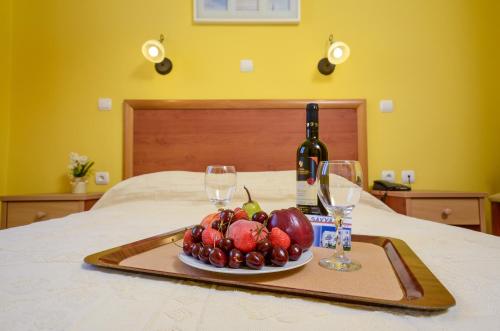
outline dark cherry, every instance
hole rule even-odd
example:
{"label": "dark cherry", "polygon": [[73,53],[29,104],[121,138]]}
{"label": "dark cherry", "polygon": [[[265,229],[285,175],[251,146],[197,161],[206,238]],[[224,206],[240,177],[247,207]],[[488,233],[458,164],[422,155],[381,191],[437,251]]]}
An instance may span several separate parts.
{"label": "dark cherry", "polygon": [[235,248],[229,252],[228,259],[228,266],[235,269],[240,268],[244,262],[244,257],[242,252]]}
{"label": "dark cherry", "polygon": [[217,247],[221,249],[225,252],[228,253],[234,248],[234,244],[233,239],[229,238],[221,238],[217,243]]}
{"label": "dark cherry", "polygon": [[203,246],[203,247],[200,251],[198,256],[201,261],[207,263],[209,263],[209,257],[211,252],[212,252],[214,248],[209,246]]}
{"label": "dark cherry", "polygon": [[270,241],[266,238],[258,242],[256,248],[257,251],[262,253],[265,257],[270,252],[273,246],[272,245]]}
{"label": "dark cherry", "polygon": [[268,220],[268,216],[266,212],[262,211],[258,211],[260,212],[256,212],[252,217],[252,221],[258,222],[263,224],[265,222]]}
{"label": "dark cherry", "polygon": [[265,257],[265,265],[267,266],[271,266],[273,265],[270,258],[270,254],[267,254],[269,255]]}
{"label": "dark cherry", "polygon": [[229,209],[227,209],[220,212],[220,220],[224,223],[228,223],[232,220],[234,213],[234,211]]}
{"label": "dark cherry", "polygon": [[271,249],[267,254],[266,256],[265,254],[265,265],[267,266],[271,266],[273,265],[271,261],[271,257],[272,247]]}
{"label": "dark cherry", "polygon": [[213,222],[212,223],[211,227],[216,230],[219,230],[221,223],[221,221],[219,220],[217,220]]}
{"label": "dark cherry", "polygon": [[191,231],[192,231],[192,236],[193,242],[197,243],[202,241],[202,234],[204,230],[204,227],[200,225],[197,225],[193,227]]}
{"label": "dark cherry", "polygon": [[247,266],[252,269],[260,269],[264,266],[265,260],[264,255],[263,257],[262,253],[253,251],[247,254],[245,259],[246,263]]}
{"label": "dark cherry", "polygon": [[212,228],[219,231],[223,233],[225,233],[227,229],[227,224],[228,226],[229,222],[223,222],[219,220],[217,220],[213,222],[211,226]]}
{"label": "dark cherry", "polygon": [[274,246],[271,252],[271,261],[273,265],[278,266],[283,266],[287,263],[289,258],[288,253],[286,250],[278,246]]}
{"label": "dark cherry", "polygon": [[298,245],[296,244],[292,244],[288,249],[289,260],[294,261],[298,260],[300,257],[302,253],[302,248]]}
{"label": "dark cherry", "polygon": [[193,243],[192,246],[191,250],[191,254],[194,258],[198,259],[199,254],[202,248],[203,248],[202,244],[198,243]]}
{"label": "dark cherry", "polygon": [[225,267],[228,261],[228,259],[226,253],[219,248],[214,248],[210,254],[209,257],[209,262],[216,267],[220,268]]}
{"label": "dark cherry", "polygon": [[184,243],[183,246],[183,250],[186,255],[191,255],[192,253],[192,249],[194,244],[192,243]]}

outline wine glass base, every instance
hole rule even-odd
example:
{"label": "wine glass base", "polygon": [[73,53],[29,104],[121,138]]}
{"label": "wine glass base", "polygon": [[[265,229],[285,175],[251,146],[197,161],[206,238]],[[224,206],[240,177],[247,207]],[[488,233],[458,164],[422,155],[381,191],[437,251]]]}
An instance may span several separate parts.
{"label": "wine glass base", "polygon": [[354,260],[346,259],[342,259],[334,257],[330,257],[328,258],[324,258],[320,260],[319,264],[323,267],[327,269],[339,271],[344,272],[352,272],[361,269],[361,264],[358,262]]}

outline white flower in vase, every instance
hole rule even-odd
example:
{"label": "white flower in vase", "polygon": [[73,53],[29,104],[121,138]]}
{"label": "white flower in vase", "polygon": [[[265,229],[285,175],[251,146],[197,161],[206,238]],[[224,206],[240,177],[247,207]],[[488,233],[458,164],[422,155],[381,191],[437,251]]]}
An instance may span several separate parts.
{"label": "white flower in vase", "polygon": [[76,153],[72,152],[69,155],[70,161],[73,163],[78,161],[79,157],[80,156]]}
{"label": "white flower in vase", "polygon": [[79,157],[79,162],[80,164],[84,164],[88,162],[88,157],[84,155],[83,155]]}
{"label": "white flower in vase", "polygon": [[87,177],[89,173],[91,167],[93,166],[94,162],[90,160],[87,156],[83,155],[80,156],[78,153],[71,152],[69,155],[70,162],[68,166],[69,174],[73,188],[73,193],[85,193],[86,191]]}

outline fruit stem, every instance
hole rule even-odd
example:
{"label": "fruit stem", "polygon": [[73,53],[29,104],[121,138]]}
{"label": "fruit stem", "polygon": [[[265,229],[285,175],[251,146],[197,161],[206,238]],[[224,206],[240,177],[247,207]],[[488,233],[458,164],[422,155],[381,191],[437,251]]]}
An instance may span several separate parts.
{"label": "fruit stem", "polygon": [[247,194],[248,198],[248,202],[252,203],[250,202],[252,202],[251,196],[249,191],[246,187],[245,185],[244,188]]}

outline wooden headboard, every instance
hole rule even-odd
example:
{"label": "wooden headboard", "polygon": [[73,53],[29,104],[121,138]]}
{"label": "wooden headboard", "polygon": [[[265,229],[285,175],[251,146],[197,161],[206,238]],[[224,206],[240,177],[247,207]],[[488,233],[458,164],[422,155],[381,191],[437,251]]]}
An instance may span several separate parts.
{"label": "wooden headboard", "polygon": [[366,178],[368,173],[367,164],[367,143],[365,101],[361,100],[124,100],[124,178],[147,173],[168,170],[204,171],[208,164],[232,164],[240,171],[295,170],[296,149],[305,139],[305,107],[308,102],[317,102],[320,107],[320,138],[328,147],[330,159],[348,159],[360,161]]}

